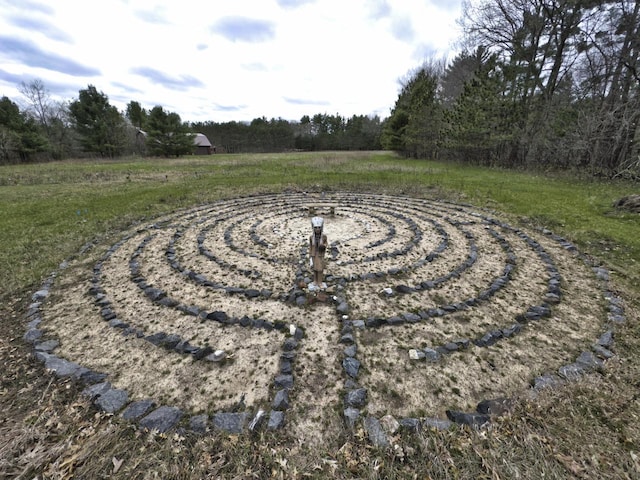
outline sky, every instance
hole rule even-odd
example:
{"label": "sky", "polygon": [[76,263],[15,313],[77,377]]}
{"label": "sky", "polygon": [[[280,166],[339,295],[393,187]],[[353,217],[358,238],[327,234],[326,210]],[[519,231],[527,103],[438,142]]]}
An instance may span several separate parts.
{"label": "sky", "polygon": [[6,96],[22,107],[25,103],[19,85],[41,79],[52,100],[70,101],[78,98],[78,91],[92,85],[109,97],[109,102],[123,112],[130,101],[136,101],[148,110],[159,104],[165,111],[178,113],[183,121],[198,122],[250,121],[262,117],[295,121],[319,113],[349,117],[355,115],[388,116],[400,92],[400,81],[430,58],[444,59],[453,57],[460,34],[456,21],[461,15],[461,0],[96,0],[0,0],[0,97]]}

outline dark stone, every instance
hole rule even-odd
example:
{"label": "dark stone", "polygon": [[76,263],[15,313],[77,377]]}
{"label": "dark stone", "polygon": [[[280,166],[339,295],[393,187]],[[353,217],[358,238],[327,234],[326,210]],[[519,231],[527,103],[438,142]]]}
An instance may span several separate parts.
{"label": "dark stone", "polygon": [[96,384],[102,382],[107,378],[107,374],[103,373],[96,372],[91,370],[88,370],[79,375],[79,380],[85,385],[91,385]]}
{"label": "dark stone", "polygon": [[154,407],[156,403],[152,400],[148,399],[146,400],[138,401],[130,403],[127,407],[121,414],[122,417],[127,420],[135,420],[143,416],[149,409]]}
{"label": "dark stone", "polygon": [[596,343],[601,346],[604,347],[608,348],[612,346],[613,344],[613,331],[609,330],[600,336],[600,337]]}
{"label": "dark stone", "polygon": [[270,413],[269,420],[267,426],[267,430],[277,430],[281,428],[284,424],[284,418],[285,420],[284,412],[275,410],[272,410]]}
{"label": "dark stone", "polygon": [[395,288],[396,292],[403,294],[407,294],[415,292],[415,289],[406,285],[397,285]]}
{"label": "dark stone", "polygon": [[591,352],[584,351],[580,355],[576,360],[576,363],[584,366],[588,370],[600,370],[604,368],[604,362],[598,358]]}
{"label": "dark stone", "polygon": [[160,289],[152,287],[147,287],[144,291],[147,296],[153,301],[157,301],[165,297],[167,293]]}
{"label": "dark stone", "polygon": [[355,357],[357,353],[357,347],[355,344],[347,346],[344,350],[344,355],[348,357]]}
{"label": "dark stone", "polygon": [[45,368],[54,372],[56,376],[63,378],[64,377],[68,377],[74,375],[81,367],[77,364],[57,357],[53,355],[49,355],[45,362]]}
{"label": "dark stone", "polygon": [[567,365],[563,366],[558,369],[558,372],[561,377],[570,380],[576,380],[578,379],[587,372],[587,367],[581,364],[577,363]]}
{"label": "dark stone", "polygon": [[209,355],[214,352],[213,348],[209,346],[205,346],[205,347],[200,348],[196,351],[193,354],[195,360],[201,360]]}
{"label": "dark stone", "polygon": [[343,368],[349,377],[357,378],[360,366],[360,362],[355,358],[352,357],[348,357],[343,360],[342,364]]}
{"label": "dark stone", "polygon": [[490,416],[485,414],[472,413],[468,413],[450,410],[447,410],[446,413],[447,417],[453,422],[458,424],[467,425],[474,427],[479,427],[490,421]]}
{"label": "dark stone", "polygon": [[342,302],[336,307],[336,311],[340,314],[347,314],[349,311],[349,307],[347,303],[346,302]]}
{"label": "dark stone", "polygon": [[291,351],[296,349],[298,345],[298,342],[292,337],[286,339],[283,345],[283,351]]}
{"label": "dark stone", "polygon": [[115,413],[124,407],[128,400],[128,394],[125,390],[117,389],[110,389],[98,396],[98,398],[94,402],[98,408],[108,413]]}
{"label": "dark stone", "polygon": [[36,344],[34,348],[37,351],[45,352],[50,353],[56,348],[59,346],[59,342],[56,340],[48,340]]}
{"label": "dark stone", "polygon": [[161,406],[140,420],[140,426],[149,430],[155,430],[161,433],[165,433],[178,423],[182,416],[182,411],[175,407]]}
{"label": "dark stone", "polygon": [[25,333],[23,337],[24,341],[28,343],[32,343],[32,344],[38,341],[42,338],[43,334],[44,333],[40,330],[34,328],[29,330]]}
{"label": "dark stone", "polygon": [[613,352],[606,348],[599,345],[594,345],[592,348],[595,353],[599,358],[604,359],[609,359],[615,356]]}
{"label": "dark stone", "polygon": [[426,360],[433,362],[437,362],[440,359],[441,355],[438,351],[430,348],[426,348],[422,350],[424,351]]}
{"label": "dark stone", "polygon": [[277,389],[278,388],[287,389],[291,389],[293,386],[293,376],[291,375],[286,375],[282,374],[275,377],[274,383]]}
{"label": "dark stone", "polygon": [[247,298],[252,299],[261,296],[261,292],[259,290],[253,289],[246,289],[244,293]]}
{"label": "dark stone", "polygon": [[217,413],[213,415],[213,424],[216,429],[231,433],[239,434],[243,431],[247,418],[247,412],[231,413],[222,413]]}
{"label": "dark stone", "polygon": [[225,312],[221,311],[216,311],[209,313],[206,318],[209,320],[216,321],[223,323],[224,323],[228,320],[228,316]]}
{"label": "dark stone", "polygon": [[550,388],[555,386],[561,383],[561,379],[554,375],[550,374],[546,374],[535,378],[534,380],[533,389],[540,390],[546,388]]}
{"label": "dark stone", "polygon": [[157,332],[159,333],[152,334],[144,338],[148,341],[153,344],[157,346],[161,345],[163,340],[167,337],[167,334],[163,332]]}
{"label": "dark stone", "polygon": [[416,323],[420,321],[421,319],[422,318],[418,315],[413,313],[405,313],[402,315],[407,323]]}
{"label": "dark stone", "polygon": [[353,334],[349,333],[342,335],[339,342],[341,344],[353,344],[355,343],[354,339]]}
{"label": "dark stone", "polygon": [[389,447],[389,441],[386,434],[377,418],[371,416],[367,416],[364,421],[364,427],[367,432],[368,437],[371,442],[375,447],[384,448]]}
{"label": "dark stone", "polygon": [[293,369],[291,360],[285,359],[281,359],[280,366],[280,373],[283,374],[291,374]]}
{"label": "dark stone", "polygon": [[440,430],[446,430],[450,428],[452,424],[451,420],[447,420],[427,417],[427,418],[422,419],[422,427],[426,427],[435,429]]}
{"label": "dark stone", "polygon": [[349,391],[345,396],[344,402],[347,407],[361,408],[365,406],[367,399],[367,390],[364,388],[360,388],[353,390]]}
{"label": "dark stone", "polygon": [[288,393],[288,390],[284,389],[276,392],[272,405],[273,408],[277,410],[287,410],[290,405]]}
{"label": "dark stone", "polygon": [[102,382],[97,384],[92,385],[84,389],[81,394],[87,397],[92,400],[101,395],[105,393],[112,388],[110,382]]}
{"label": "dark stone", "polygon": [[392,325],[398,325],[403,324],[405,323],[405,319],[399,316],[395,316],[388,318],[386,321],[387,324]]}
{"label": "dark stone", "polygon": [[404,418],[398,421],[401,429],[403,429],[413,431],[419,431],[421,426],[421,421],[417,418]]}
{"label": "dark stone", "polygon": [[447,352],[452,352],[457,351],[460,347],[457,343],[451,342],[444,345],[445,350],[449,351]]}

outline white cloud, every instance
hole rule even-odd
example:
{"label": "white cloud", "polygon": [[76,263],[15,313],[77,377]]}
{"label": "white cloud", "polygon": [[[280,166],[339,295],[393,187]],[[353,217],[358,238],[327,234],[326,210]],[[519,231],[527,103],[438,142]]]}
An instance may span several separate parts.
{"label": "white cloud", "polygon": [[[105,93],[113,104],[122,109],[133,99],[149,109],[157,104],[180,114],[183,120],[242,121],[264,116],[296,120],[315,113],[372,114],[387,116],[398,95],[398,79],[422,63],[424,51],[445,55],[458,36],[455,21],[460,12],[460,1],[388,0],[239,0],[232,2],[109,0],[97,4],[83,0],[13,2],[0,0],[0,31],[5,39],[12,39],[18,49],[0,49],[0,94],[18,100],[17,77],[27,82],[39,77],[51,91],[77,96],[78,90],[92,84]],[[46,61],[47,54],[59,62]]]}

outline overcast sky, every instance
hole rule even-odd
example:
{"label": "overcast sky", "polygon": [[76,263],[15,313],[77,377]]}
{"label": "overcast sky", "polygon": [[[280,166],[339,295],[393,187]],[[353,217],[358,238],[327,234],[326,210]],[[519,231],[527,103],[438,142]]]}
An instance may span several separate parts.
{"label": "overcast sky", "polygon": [[122,110],[133,99],[149,110],[156,104],[179,114],[184,121],[247,121],[260,117],[294,120],[317,113],[388,116],[399,93],[399,80],[429,57],[451,57],[459,33],[455,21],[460,15],[460,0],[103,0],[0,0],[0,94],[20,104],[19,83],[40,79],[55,99],[70,100],[78,97],[78,91],[91,84],[108,96],[111,103]]}

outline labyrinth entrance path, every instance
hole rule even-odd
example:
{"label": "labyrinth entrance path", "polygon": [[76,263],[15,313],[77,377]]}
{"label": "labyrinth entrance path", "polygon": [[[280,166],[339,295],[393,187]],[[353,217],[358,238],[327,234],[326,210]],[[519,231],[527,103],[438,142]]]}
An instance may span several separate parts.
{"label": "labyrinth entrance path", "polygon": [[[578,372],[590,362],[574,363],[581,354],[597,366],[601,364],[602,341],[610,326],[610,304],[599,273],[569,243],[549,232],[516,228],[498,215],[471,206],[424,199],[356,193],[305,194],[290,193],[237,198],[186,209],[129,229],[112,244],[93,244],[60,268],[44,290],[34,296],[36,350],[42,360],[81,379],[100,408],[141,422],[156,410],[175,415],[168,425],[204,430],[290,429],[304,441],[320,441],[368,418],[381,419],[389,415],[407,427],[426,421],[435,426],[447,422],[447,411],[473,412],[482,400],[515,397]],[[330,246],[326,255],[326,292],[308,292],[308,240],[311,232],[310,207],[323,217]]]}

